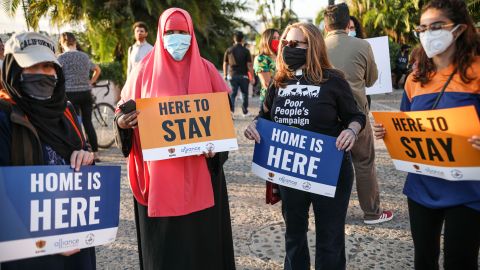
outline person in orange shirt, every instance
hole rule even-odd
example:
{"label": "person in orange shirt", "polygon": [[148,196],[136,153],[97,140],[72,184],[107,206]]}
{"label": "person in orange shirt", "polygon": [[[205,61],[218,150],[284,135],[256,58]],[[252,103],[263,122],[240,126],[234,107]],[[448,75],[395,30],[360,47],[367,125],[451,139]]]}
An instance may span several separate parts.
{"label": "person in orange shirt", "polygon": [[[408,77],[401,106],[401,111],[413,111],[450,108],[473,105],[480,114],[480,58],[477,53],[480,44],[477,39],[472,19],[469,15],[464,0],[434,0],[424,6],[419,25],[416,30],[422,45],[414,72]],[[411,231],[415,249],[415,269],[440,269],[438,265],[442,227],[444,227],[444,269],[478,269],[478,257],[480,245],[480,181],[451,181],[409,172],[403,192],[408,198],[408,203]],[[377,139],[384,138],[385,130],[381,124],[375,124],[374,133]],[[480,150],[480,134],[468,139],[473,148]]]}

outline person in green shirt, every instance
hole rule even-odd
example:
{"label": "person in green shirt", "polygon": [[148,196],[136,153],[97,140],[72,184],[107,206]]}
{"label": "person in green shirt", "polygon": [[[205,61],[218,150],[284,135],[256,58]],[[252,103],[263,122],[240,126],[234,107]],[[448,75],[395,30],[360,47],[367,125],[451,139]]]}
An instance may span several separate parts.
{"label": "person in green shirt", "polygon": [[263,102],[265,98],[266,92],[272,78],[275,72],[275,61],[278,48],[279,40],[280,36],[278,30],[271,28],[266,30],[262,33],[259,48],[259,55],[255,57],[254,64],[254,70],[255,74],[259,77],[261,85],[260,98],[261,105],[260,108],[262,108]]}

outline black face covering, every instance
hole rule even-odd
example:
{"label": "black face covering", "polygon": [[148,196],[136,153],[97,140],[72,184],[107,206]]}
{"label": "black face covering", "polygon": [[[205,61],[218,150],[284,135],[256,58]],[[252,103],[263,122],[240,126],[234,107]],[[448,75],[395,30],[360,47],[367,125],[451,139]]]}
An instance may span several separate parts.
{"label": "black face covering", "polygon": [[283,59],[289,70],[294,71],[305,65],[306,61],[306,54],[307,50],[306,49],[296,48],[292,48],[286,45],[283,49],[282,55]]}
{"label": "black face covering", "polygon": [[[75,126],[68,117],[64,113],[67,106],[67,100],[65,94],[65,81],[61,67],[55,65],[56,72],[58,80],[56,82],[53,93],[49,99],[41,100],[30,97],[23,89],[21,79],[23,70],[15,60],[12,54],[8,54],[5,56],[3,68],[1,73],[2,83],[7,94],[14,100],[16,104],[26,115],[35,128],[42,143],[50,146],[68,162],[73,151],[82,149],[84,145],[82,137],[78,135],[75,128],[79,126],[74,117]],[[50,84],[53,82],[49,78]]]}
{"label": "black face covering", "polygon": [[22,74],[20,84],[22,91],[31,97],[35,99],[41,100],[45,100],[51,98],[54,92],[55,87],[57,81],[56,76],[52,75],[38,74]]}

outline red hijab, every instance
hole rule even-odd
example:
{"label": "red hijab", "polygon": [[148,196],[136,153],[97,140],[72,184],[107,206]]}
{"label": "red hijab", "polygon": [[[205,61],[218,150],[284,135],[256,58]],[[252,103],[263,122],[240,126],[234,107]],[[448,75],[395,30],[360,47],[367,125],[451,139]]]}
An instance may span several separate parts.
{"label": "red hijab", "polygon": [[[195,36],[191,17],[185,10],[177,8],[169,8],[160,17],[156,42],[152,50],[131,73],[122,91],[120,103],[133,99],[229,91],[229,89],[213,64],[201,57]],[[214,206],[214,200],[210,174],[204,156],[194,156],[156,161],[143,161],[138,130],[134,130],[132,151],[127,159],[128,171],[131,189],[137,201],[143,205],[148,206],[148,215],[152,217],[179,216],[202,210]],[[184,30],[172,28],[182,28],[186,26],[191,37],[191,43],[190,47],[182,60],[177,62],[171,56],[164,48],[163,39],[164,33],[169,30]]]}

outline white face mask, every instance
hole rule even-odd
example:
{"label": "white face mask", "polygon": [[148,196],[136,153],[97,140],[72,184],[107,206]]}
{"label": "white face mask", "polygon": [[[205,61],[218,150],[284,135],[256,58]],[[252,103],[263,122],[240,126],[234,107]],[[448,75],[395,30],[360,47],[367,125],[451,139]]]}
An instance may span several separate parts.
{"label": "white face mask", "polygon": [[164,44],[164,48],[167,50],[174,60],[179,61],[181,61],[190,47],[191,40],[191,36],[187,34],[172,34],[170,35],[165,35],[163,38]]}
{"label": "white face mask", "polygon": [[431,58],[446,51],[454,41],[453,32],[460,26],[458,25],[451,30],[439,29],[441,30],[430,31],[428,30],[419,34],[420,39],[422,46],[424,49],[428,58]]}
{"label": "white face mask", "polygon": [[356,37],[356,31],[352,30],[354,31],[349,31],[348,34],[348,36],[352,37]]}

